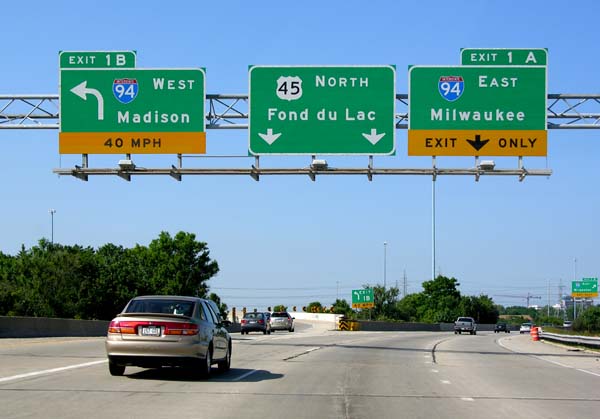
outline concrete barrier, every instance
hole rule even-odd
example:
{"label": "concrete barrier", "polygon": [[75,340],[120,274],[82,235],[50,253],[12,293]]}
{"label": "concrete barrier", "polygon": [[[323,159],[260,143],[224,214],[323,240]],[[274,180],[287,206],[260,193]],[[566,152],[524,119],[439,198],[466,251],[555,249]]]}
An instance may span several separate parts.
{"label": "concrete barrier", "polygon": [[83,320],[36,317],[14,317],[0,316],[0,338],[16,338],[39,337],[88,337],[105,336],[107,332],[109,321]]}

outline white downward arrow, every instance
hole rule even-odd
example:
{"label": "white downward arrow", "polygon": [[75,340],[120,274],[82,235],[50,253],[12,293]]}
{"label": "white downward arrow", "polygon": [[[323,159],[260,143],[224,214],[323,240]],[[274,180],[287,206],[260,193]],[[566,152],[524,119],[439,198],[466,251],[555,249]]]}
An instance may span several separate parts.
{"label": "white downward arrow", "polygon": [[103,98],[101,94],[97,89],[87,88],[87,80],[78,85],[71,89],[71,92],[80,97],[84,100],[87,100],[87,94],[93,94],[97,98],[98,104],[98,120],[104,120]]}
{"label": "white downward arrow", "polygon": [[385,133],[377,134],[377,130],[375,129],[371,129],[371,133],[370,134],[362,133],[363,137],[365,138],[374,145],[382,138],[386,135]]}
{"label": "white downward arrow", "polygon": [[274,134],[272,128],[268,128],[266,134],[258,133],[259,136],[266,142],[270,145],[275,141],[281,136],[281,133]]}

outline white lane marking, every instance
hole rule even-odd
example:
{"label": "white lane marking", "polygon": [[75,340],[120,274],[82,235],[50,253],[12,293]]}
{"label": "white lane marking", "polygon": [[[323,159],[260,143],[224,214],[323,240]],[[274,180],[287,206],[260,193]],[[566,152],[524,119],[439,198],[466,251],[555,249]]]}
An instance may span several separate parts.
{"label": "white lane marking", "polygon": [[550,360],[551,359],[546,359],[540,356],[534,356],[536,355],[532,356],[537,359],[551,363],[565,368],[574,368],[568,365],[564,364],[563,364],[559,362]]}
{"label": "white lane marking", "polygon": [[434,373],[439,373],[439,370],[433,369],[430,371]]}
{"label": "white lane marking", "polygon": [[472,398],[468,397],[464,397],[460,399],[463,401],[472,402],[475,400]]}
{"label": "white lane marking", "polygon": [[444,384],[451,384],[451,382],[447,380],[442,380],[440,381]]}
{"label": "white lane marking", "polygon": [[255,373],[260,370],[252,370],[232,380],[233,381],[238,381],[249,376],[250,375]]}
{"label": "white lane marking", "polygon": [[[600,374],[589,371],[582,369],[576,368],[559,362],[544,358],[540,356],[534,355],[529,355],[534,358],[550,363],[566,368],[570,369],[574,369],[581,372],[600,377]],[[511,339],[508,337],[504,337],[506,338],[502,338],[497,341],[499,345],[508,350],[514,353],[519,354],[521,352],[517,352],[505,346],[502,342],[502,340],[507,339]],[[551,356],[553,355],[548,355]]]}
{"label": "white lane marking", "polygon": [[95,365],[108,362],[106,360],[99,360],[101,361],[96,361],[85,363],[56,368],[45,370],[37,371],[29,373],[0,378],[0,383],[19,379],[32,377],[46,374],[50,374],[78,368],[81,368]]}
{"label": "white lane marking", "polygon": [[589,371],[582,369],[576,369],[581,372],[582,372],[596,376],[600,377],[600,374]]}

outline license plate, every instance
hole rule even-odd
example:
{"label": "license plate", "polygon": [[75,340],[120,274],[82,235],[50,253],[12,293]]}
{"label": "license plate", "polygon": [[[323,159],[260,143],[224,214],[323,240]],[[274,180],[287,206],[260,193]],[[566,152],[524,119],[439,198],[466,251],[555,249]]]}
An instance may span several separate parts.
{"label": "license plate", "polygon": [[157,326],[145,326],[147,327],[142,327],[141,331],[141,335],[144,336],[160,336],[161,334],[161,328]]}

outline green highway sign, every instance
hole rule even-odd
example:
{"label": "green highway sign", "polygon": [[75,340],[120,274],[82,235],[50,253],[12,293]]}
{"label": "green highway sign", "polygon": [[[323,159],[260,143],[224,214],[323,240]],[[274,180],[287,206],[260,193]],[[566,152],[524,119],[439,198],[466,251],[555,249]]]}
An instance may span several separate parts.
{"label": "green highway sign", "polygon": [[133,153],[155,154],[206,153],[205,124],[205,73],[202,68],[191,69],[65,69],[61,70],[59,153],[64,154],[122,154]]}
{"label": "green highway sign", "polygon": [[526,49],[524,48],[511,49],[495,48],[461,48],[461,65],[489,65],[493,66],[506,65],[541,66],[547,66],[548,60],[548,50],[543,48]]}
{"label": "green highway sign", "polygon": [[374,300],[373,289],[369,288],[365,288],[367,289],[352,290],[352,308],[370,308],[374,307]]}
{"label": "green highway sign", "polygon": [[389,155],[395,152],[395,68],[391,66],[252,66],[249,71],[249,152],[255,155],[268,154],[292,154]]}
{"label": "green highway sign", "polygon": [[572,297],[585,297],[589,298],[598,297],[598,282],[597,278],[584,278],[580,281],[572,281],[572,291],[571,293]]}
{"label": "green highway sign", "polygon": [[136,51],[61,51],[59,54],[59,68],[63,69],[70,68],[135,68],[136,64]]}
{"label": "green highway sign", "polygon": [[409,120],[408,147],[409,155],[441,156],[547,156],[546,105],[546,68],[541,66],[412,66],[409,71]]}

